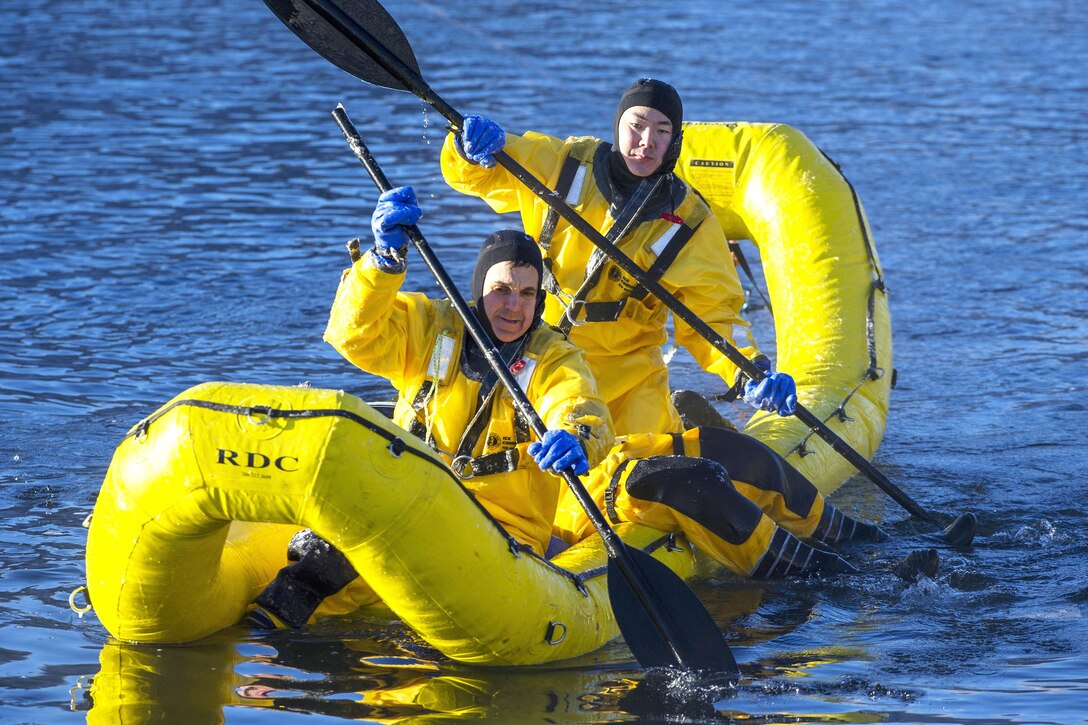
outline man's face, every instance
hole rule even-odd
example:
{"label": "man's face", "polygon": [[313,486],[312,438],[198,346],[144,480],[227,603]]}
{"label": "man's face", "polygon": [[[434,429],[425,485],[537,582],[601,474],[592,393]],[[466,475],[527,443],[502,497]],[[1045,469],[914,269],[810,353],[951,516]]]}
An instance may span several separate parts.
{"label": "man's face", "polygon": [[504,343],[518,339],[528,330],[533,321],[538,297],[539,281],[536,269],[530,266],[514,266],[514,262],[506,261],[493,265],[484,277],[482,302],[485,314],[497,339]]}
{"label": "man's face", "polygon": [[632,106],[621,115],[617,133],[619,150],[630,172],[642,178],[651,175],[660,167],[673,136],[672,124],[662,112],[646,106]]}

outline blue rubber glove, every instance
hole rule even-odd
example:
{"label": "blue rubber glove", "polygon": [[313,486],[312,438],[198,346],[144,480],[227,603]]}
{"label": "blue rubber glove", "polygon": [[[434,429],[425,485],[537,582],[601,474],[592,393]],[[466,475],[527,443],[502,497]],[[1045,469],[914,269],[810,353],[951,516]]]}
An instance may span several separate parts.
{"label": "blue rubber glove", "polygon": [[462,156],[471,162],[489,169],[494,167],[497,163],[493,155],[504,148],[506,137],[502,128],[495,122],[487,118],[477,115],[466,115],[464,119],[462,134],[454,137],[454,142]]}
{"label": "blue rubber glove", "polygon": [[408,239],[403,226],[415,224],[421,216],[421,210],[417,204],[414,190],[410,185],[395,188],[381,194],[372,216],[372,230],[379,252],[387,253],[391,250],[406,250]]}
{"label": "blue rubber glove", "polygon": [[541,441],[531,443],[526,450],[531,454],[541,470],[559,473],[571,467],[574,473],[581,475],[587,473],[589,469],[589,463],[584,449],[579,439],[566,430],[548,430]]}
{"label": "blue rubber glove", "polygon": [[767,373],[765,378],[758,382],[749,379],[745,384],[743,398],[749,405],[761,410],[776,412],[781,416],[789,416],[795,412],[797,402],[796,383],[790,375],[780,372],[770,372],[770,363],[764,359],[757,359],[754,363]]}

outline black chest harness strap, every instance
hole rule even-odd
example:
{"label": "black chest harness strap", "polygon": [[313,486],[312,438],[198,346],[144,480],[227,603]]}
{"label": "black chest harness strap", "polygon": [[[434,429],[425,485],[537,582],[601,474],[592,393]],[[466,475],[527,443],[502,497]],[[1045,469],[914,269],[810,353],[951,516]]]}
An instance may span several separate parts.
{"label": "black chest harness strap", "polygon": [[[462,479],[513,471],[517,468],[520,456],[517,446],[505,450],[474,457],[471,453],[488,426],[497,395],[497,376],[490,370],[481,383],[476,402],[476,412],[452,456],[451,469]],[[519,360],[523,355],[531,334],[526,334],[515,345],[507,344],[500,347],[499,356],[508,366],[512,360]],[[429,379],[424,381],[410,405],[417,414],[423,411],[428,401],[435,391],[434,381]],[[529,422],[520,411],[515,409],[514,430],[516,444],[531,441]],[[409,432],[436,448],[433,436],[429,435],[423,422],[416,416],[409,427]]]}
{"label": "black chest harness strap", "polygon": [[[542,284],[545,290],[565,303],[566,311],[557,326],[566,334],[572,327],[591,322],[614,322],[620,317],[629,299],[643,300],[650,292],[642,285],[637,285],[620,300],[586,302],[586,298],[599,283],[607,260],[607,255],[597,247],[591,255],[583,283],[573,295],[562,291],[552,271],[552,261],[548,254],[559,219],[558,213],[550,208],[541,229],[539,243],[544,252],[544,271]],[[696,214],[694,218],[677,225],[663,234],[651,247],[658,255],[646,273],[651,279],[658,281],[701,225],[705,215]],[[651,198],[668,177],[657,177],[653,184],[643,182],[627,202],[605,237],[614,245],[631,231]],[[586,171],[586,162],[571,154],[565,160],[554,191],[572,205],[577,203]]]}

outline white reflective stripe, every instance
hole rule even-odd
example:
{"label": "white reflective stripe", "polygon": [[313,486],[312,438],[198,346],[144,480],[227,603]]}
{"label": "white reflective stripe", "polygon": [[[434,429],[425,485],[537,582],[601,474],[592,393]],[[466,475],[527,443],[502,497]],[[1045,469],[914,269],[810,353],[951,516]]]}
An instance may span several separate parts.
{"label": "white reflective stripe", "polygon": [[515,366],[521,366],[521,369],[516,372],[515,379],[523,391],[527,391],[536,365],[536,360],[531,358],[524,358],[515,363]]}
{"label": "white reflective stripe", "polygon": [[572,206],[576,205],[580,197],[586,171],[586,166],[582,163],[578,168],[569,191],[565,198],[565,203]]}
{"label": "white reflective stripe", "polygon": [[438,382],[445,380],[451,364],[455,343],[455,339],[446,335],[439,335],[437,339],[428,370],[435,377]]}
{"label": "white reflective stripe", "polygon": [[682,225],[678,224],[672,224],[672,226],[656,241],[651,245],[651,249],[655,254],[656,256],[660,256],[669,242],[675,235]]}

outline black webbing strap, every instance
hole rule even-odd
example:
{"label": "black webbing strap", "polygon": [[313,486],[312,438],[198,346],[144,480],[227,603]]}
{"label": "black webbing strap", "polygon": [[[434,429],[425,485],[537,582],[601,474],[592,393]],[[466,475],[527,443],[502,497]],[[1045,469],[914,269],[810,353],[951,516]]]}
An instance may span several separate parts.
{"label": "black webbing strap", "polygon": [[671,433],[673,449],[673,455],[680,456],[685,455],[685,449],[684,440],[681,433]]}
{"label": "black webbing strap", "polygon": [[[647,271],[647,276],[658,282],[699,228],[705,219],[699,220],[693,227],[686,223],[682,224]],[[650,292],[643,285],[639,284],[631,292],[629,297],[640,300],[646,297]]]}
{"label": "black webbing strap", "polygon": [[[572,155],[568,155],[564,162],[557,180],[555,191],[556,195],[565,200],[570,191],[578,169],[582,165],[582,161]],[[546,254],[549,248],[560,217],[556,210],[549,207],[539,235],[538,243]]]}
{"label": "black webbing strap", "polygon": [[[459,476],[467,477],[512,471],[516,469],[519,457],[517,448],[477,457],[470,456],[489,423],[497,395],[498,378],[494,371],[488,371],[477,394],[476,413],[457,446],[451,467]],[[502,363],[508,366],[511,362],[521,358],[530,338],[528,332],[515,344],[506,342],[498,351]],[[515,410],[515,442],[528,442],[529,438],[529,424],[519,410]]]}
{"label": "black webbing strap", "polygon": [[[587,302],[583,300],[573,300],[568,307],[570,316],[578,316],[579,323],[600,322],[613,322],[618,320],[629,298],[625,298],[617,301],[607,301]],[[574,325],[569,322],[569,317],[564,316],[558,327],[566,333]]]}
{"label": "black webbing strap", "polygon": [[767,307],[769,313],[773,316],[773,309],[770,301],[761,288],[755,278],[749,263],[741,247],[739,240],[735,240],[729,239],[727,243],[730,251],[737,263],[741,268],[764,303]]}
{"label": "black webbing strap", "polygon": [[604,494],[605,512],[612,524],[617,525],[622,522],[615,509],[615,499],[618,486],[624,472],[631,464],[635,463],[638,459],[631,458],[624,461],[615,471]]}
{"label": "black webbing strap", "polygon": [[[571,326],[570,318],[577,318],[579,322],[613,322],[619,319],[626,305],[630,299],[642,300],[650,293],[643,285],[637,284],[630,294],[619,300],[587,302],[577,298],[568,303],[568,312],[557,327],[568,333]],[[662,276],[697,230],[699,225],[692,227],[684,224],[675,234],[646,274],[656,281]],[[583,286],[587,294],[599,280],[600,267],[592,286]]]}
{"label": "black webbing strap", "polygon": [[[412,408],[418,415],[425,407],[427,402],[435,388],[433,381],[428,379],[423,382],[413,399],[411,403]],[[428,444],[434,447],[434,441],[424,423],[416,416],[409,424],[408,429],[411,434]]]}
{"label": "black webbing strap", "polygon": [[519,449],[515,447],[494,453],[475,457],[461,456],[454,458],[449,466],[461,479],[467,479],[500,473],[506,473],[516,470],[520,459]]}
{"label": "black webbing strap", "polygon": [[[556,281],[551,267],[552,261],[548,254],[551,242],[560,217],[555,209],[549,207],[539,235],[538,243],[542,250],[543,261],[542,286],[546,292],[556,295],[561,294],[561,289]],[[568,155],[563,164],[557,182],[555,191],[557,195],[565,200],[570,191],[573,181],[582,162],[572,155]]]}
{"label": "black webbing strap", "polygon": [[[605,252],[597,247],[592,253],[584,281],[567,304],[567,309],[557,326],[566,334],[576,324],[575,319],[580,311],[585,315],[580,322],[610,322],[618,319],[626,303],[626,297],[620,300],[603,302],[586,302],[585,299],[599,283],[608,258]],[[632,196],[627,201],[605,236],[610,243],[616,244],[626,236],[636,225],[647,204],[661,186],[667,180],[667,176],[659,176],[651,184],[647,178],[641,182]]]}
{"label": "black webbing strap", "polygon": [[[583,298],[598,285],[607,257],[596,248],[591,257],[584,281],[571,300],[566,304],[567,310],[560,320],[557,326],[566,335],[574,325],[573,319],[581,309],[587,311],[590,304],[600,305],[601,303],[587,303]],[[605,316],[598,319],[583,318],[583,321],[613,321],[618,318],[618,309],[612,317]],[[603,303],[604,305],[614,305],[614,303]],[[621,304],[619,309],[623,309]]]}

